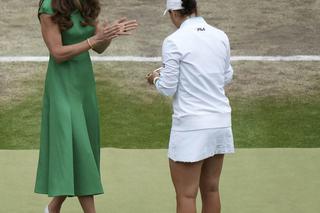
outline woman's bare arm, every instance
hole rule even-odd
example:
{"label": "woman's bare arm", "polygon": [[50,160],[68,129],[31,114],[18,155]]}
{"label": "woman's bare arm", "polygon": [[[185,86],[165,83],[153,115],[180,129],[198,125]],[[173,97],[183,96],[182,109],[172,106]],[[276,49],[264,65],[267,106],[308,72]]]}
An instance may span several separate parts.
{"label": "woman's bare arm", "polygon": [[[91,48],[88,42],[86,41],[71,45],[63,45],[61,36],[61,32],[58,25],[52,21],[51,16],[43,13],[40,17],[41,23],[41,29],[44,40],[49,50],[51,55],[53,56],[57,63],[61,63],[70,59],[82,53],[83,52],[87,51]],[[118,33],[120,32],[120,25],[114,25],[109,28],[101,30],[97,34],[90,38],[91,44],[94,46],[98,46],[104,43],[108,40],[112,40],[114,38],[118,37]]]}

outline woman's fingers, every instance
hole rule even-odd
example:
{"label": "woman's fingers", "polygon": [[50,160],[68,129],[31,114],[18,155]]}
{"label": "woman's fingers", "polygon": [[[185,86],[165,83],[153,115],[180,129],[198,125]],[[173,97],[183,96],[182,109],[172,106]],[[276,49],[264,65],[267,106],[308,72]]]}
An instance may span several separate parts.
{"label": "woman's fingers", "polygon": [[129,21],[128,21],[124,23],[125,27],[125,30],[123,31],[130,31],[135,30],[138,26],[138,24],[136,20],[131,20]]}
{"label": "woman's fingers", "polygon": [[120,26],[113,26],[115,27],[108,28],[104,30],[104,34],[115,33],[121,32],[120,31]]}
{"label": "woman's fingers", "polygon": [[117,25],[108,26],[104,28],[104,32],[112,31],[112,30],[116,29],[120,29],[120,25],[117,24]]}
{"label": "woman's fingers", "polygon": [[117,32],[110,32],[106,34],[105,33],[104,38],[107,39],[113,36],[117,36],[120,34]]}
{"label": "woman's fingers", "polygon": [[125,17],[123,17],[121,18],[116,21],[114,22],[118,24],[121,23],[128,21],[127,20],[127,18]]}
{"label": "woman's fingers", "polygon": [[137,27],[138,26],[134,26],[130,27],[127,27],[126,26],[125,31],[131,31],[136,29]]}
{"label": "woman's fingers", "polygon": [[105,30],[104,36],[104,40],[109,40],[109,41],[119,36],[120,28],[117,26],[116,26],[111,29],[109,29]]}
{"label": "woman's fingers", "polygon": [[120,35],[130,35],[133,33],[129,32],[135,30],[138,26],[138,24],[136,20],[127,20],[127,18],[125,17],[123,17],[114,22],[114,24],[110,25],[109,24],[109,23],[106,19],[103,23],[103,36],[106,38],[110,38],[114,36],[116,37]]}
{"label": "woman's fingers", "polygon": [[116,38],[120,36],[118,35],[114,35],[110,37],[109,36],[108,40],[111,40]]}
{"label": "woman's fingers", "polygon": [[107,33],[106,32],[105,37],[110,37],[115,35],[119,35],[119,31],[111,31]]}
{"label": "woman's fingers", "polygon": [[125,27],[125,29],[133,28],[137,28],[139,26],[136,24],[132,24],[131,25],[127,25],[123,26]]}
{"label": "woman's fingers", "polygon": [[133,24],[138,24],[136,20],[131,20],[124,22],[125,26]]}
{"label": "woman's fingers", "polygon": [[130,33],[130,31],[135,30],[138,26],[137,22],[135,21],[130,21],[128,22],[122,23],[121,29],[119,34],[122,35],[130,35],[133,33]]}
{"label": "woman's fingers", "polygon": [[137,28],[133,28],[131,29],[127,29],[123,31],[121,31],[120,30],[119,35],[130,35],[133,33],[129,32],[136,29]]}
{"label": "woman's fingers", "polygon": [[102,25],[104,29],[108,27],[109,25],[109,21],[106,19],[104,20]]}
{"label": "woman's fingers", "polygon": [[137,27],[139,25],[136,23],[132,23],[124,25],[126,27]]}
{"label": "woman's fingers", "polygon": [[106,35],[112,34],[116,34],[120,32],[120,29],[116,28],[114,29],[105,31],[104,33],[104,37]]}
{"label": "woman's fingers", "polygon": [[110,41],[115,38],[119,37],[119,34],[115,33],[117,34],[109,34],[105,36],[105,40]]}
{"label": "woman's fingers", "polygon": [[132,35],[132,33],[130,32],[122,32],[118,33],[118,35]]}

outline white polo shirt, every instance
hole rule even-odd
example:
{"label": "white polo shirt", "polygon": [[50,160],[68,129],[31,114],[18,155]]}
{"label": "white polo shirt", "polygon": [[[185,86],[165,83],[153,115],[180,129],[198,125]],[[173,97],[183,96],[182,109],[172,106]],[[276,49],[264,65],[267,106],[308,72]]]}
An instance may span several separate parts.
{"label": "white polo shirt", "polygon": [[225,94],[224,87],[232,80],[233,70],[230,61],[230,46],[228,37],[224,32],[207,24],[202,17],[192,17],[183,22],[178,30],[166,38],[163,44],[162,54],[163,66],[161,71],[160,78],[156,83],[157,90],[164,95],[169,96],[173,96],[173,109],[172,130],[177,131],[186,131],[213,128],[231,127],[231,108],[228,99]]}

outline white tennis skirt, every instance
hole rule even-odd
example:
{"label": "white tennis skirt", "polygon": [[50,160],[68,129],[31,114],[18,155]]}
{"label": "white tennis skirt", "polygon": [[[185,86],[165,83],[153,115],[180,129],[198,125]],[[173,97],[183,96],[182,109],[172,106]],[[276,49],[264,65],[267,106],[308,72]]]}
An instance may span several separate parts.
{"label": "white tennis skirt", "polygon": [[227,154],[235,152],[234,147],[233,135],[231,126],[226,128],[215,128],[198,130],[190,131],[171,131],[170,138],[168,153],[168,157],[172,160],[178,162],[195,162],[203,160],[211,157],[217,154]]}

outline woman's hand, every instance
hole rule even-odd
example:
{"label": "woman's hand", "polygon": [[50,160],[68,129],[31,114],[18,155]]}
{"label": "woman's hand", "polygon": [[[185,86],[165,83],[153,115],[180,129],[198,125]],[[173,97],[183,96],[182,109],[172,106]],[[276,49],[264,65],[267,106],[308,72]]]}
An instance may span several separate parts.
{"label": "woman's hand", "polygon": [[96,52],[100,54],[102,54],[109,46],[112,40],[113,39],[118,37],[120,32],[120,25],[116,23],[109,25],[109,24],[108,20],[106,20],[100,25],[96,24],[96,29],[95,36],[91,37],[89,40],[92,46],[92,49]]}
{"label": "woman's hand", "polygon": [[109,25],[109,24],[108,20],[105,20],[101,26],[97,25],[97,28],[95,36],[92,39],[93,46],[95,46],[104,43],[110,43],[112,39],[117,38],[119,35],[121,28],[120,24],[116,23]]}
{"label": "woman's hand", "polygon": [[109,25],[109,23],[106,19],[100,27],[97,23],[95,36],[89,39],[90,44],[92,44],[93,50],[100,54],[104,52],[107,49],[110,44],[112,40],[122,35],[131,35],[131,31],[136,29],[138,25],[136,20],[129,20],[128,22],[127,18],[122,18],[117,20],[111,25]]}
{"label": "woman's hand", "polygon": [[129,20],[125,17],[124,17],[114,22],[114,25],[119,25],[120,27],[120,31],[118,35],[130,35],[133,33],[129,32],[135,30],[138,26],[138,24],[136,20]]}

